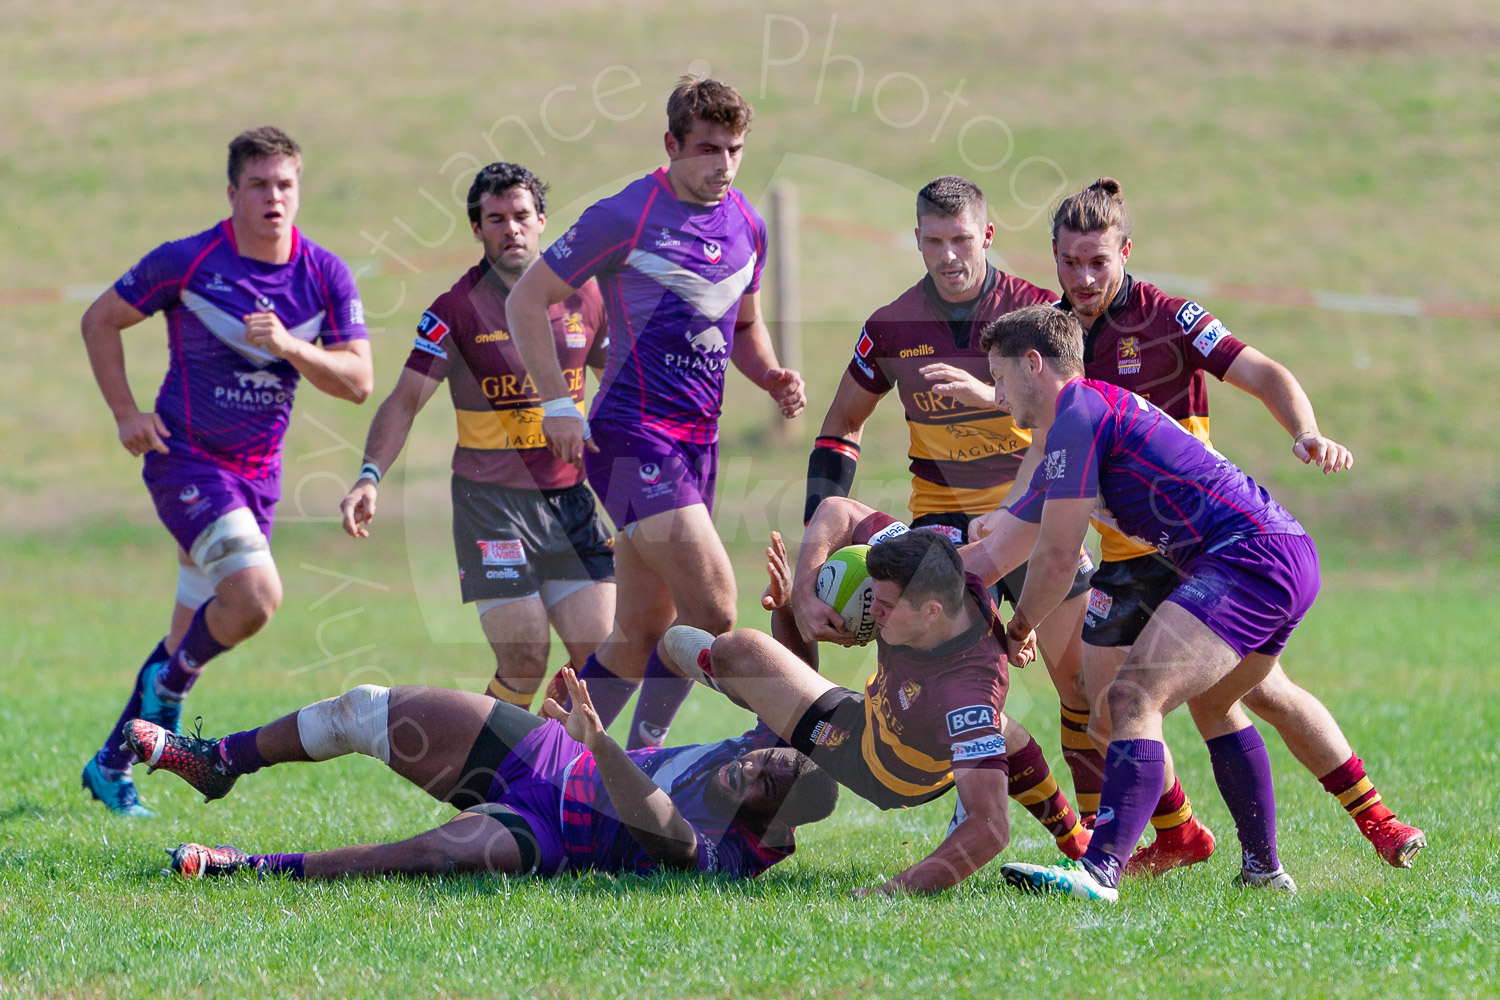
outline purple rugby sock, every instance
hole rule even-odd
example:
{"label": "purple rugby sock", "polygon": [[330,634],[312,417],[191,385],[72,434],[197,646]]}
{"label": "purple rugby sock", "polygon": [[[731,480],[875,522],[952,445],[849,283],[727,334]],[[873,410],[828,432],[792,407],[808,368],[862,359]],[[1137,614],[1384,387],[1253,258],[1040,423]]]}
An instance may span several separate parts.
{"label": "purple rugby sock", "polygon": [[644,674],[626,749],[660,746],[664,743],[673,720],[691,691],[695,681],[681,677],[664,665],[656,648],[653,649]]}
{"label": "purple rugby sock", "polygon": [[249,859],[253,870],[260,874],[285,874],[296,879],[305,879],[304,868],[306,853],[250,854]]}
{"label": "purple rugby sock", "polygon": [[1107,749],[1100,805],[1090,844],[1082,859],[1095,872],[1103,875],[1110,886],[1117,885],[1125,864],[1149,822],[1152,813],[1162,793],[1165,771],[1165,745],[1152,739],[1112,740]]}
{"label": "purple rugby sock", "polygon": [[[128,770],[134,758],[130,750],[121,748],[125,738],[124,729],[128,722],[140,716],[141,710],[141,699],[138,692],[133,690],[131,697],[103,744],[95,756],[99,767],[118,772]],[[168,658],[164,637],[146,658],[142,668],[161,663]],[[152,683],[152,675],[155,671],[148,671],[143,683]]]}
{"label": "purple rugby sock", "polygon": [[619,677],[598,661],[596,655],[590,654],[582,670],[578,671],[579,679],[587,682],[590,698],[604,726],[609,727],[618,716],[635,690],[639,682]]}
{"label": "purple rugby sock", "polygon": [[1269,756],[1262,738],[1253,725],[1236,732],[1207,741],[1216,781],[1235,823],[1242,850],[1242,865],[1245,870],[1262,874],[1276,871],[1280,866],[1276,847],[1274,791]]}
{"label": "purple rugby sock", "polygon": [[207,662],[229,648],[213,637],[206,622],[206,609],[214,599],[210,599],[197,609],[178,647],[158,676],[159,691],[166,696],[184,697],[189,691]]}
{"label": "purple rugby sock", "polygon": [[248,731],[237,732],[226,736],[220,742],[220,756],[232,773],[240,775],[250,774],[270,765],[257,748],[256,737],[259,731],[259,727]]}

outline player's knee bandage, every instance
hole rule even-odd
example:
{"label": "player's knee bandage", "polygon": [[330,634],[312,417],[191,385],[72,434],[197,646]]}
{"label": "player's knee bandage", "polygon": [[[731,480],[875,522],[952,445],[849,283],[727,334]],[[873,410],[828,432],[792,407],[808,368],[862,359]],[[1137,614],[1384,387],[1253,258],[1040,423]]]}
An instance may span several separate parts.
{"label": "player's knee bandage", "polygon": [[298,734],[304,750],[313,761],[327,760],[353,752],[374,757],[389,765],[391,753],[388,730],[389,688],[367,684],[355,688],[345,694],[316,703],[301,710],[297,716]]}
{"label": "player's knee bandage", "polygon": [[187,608],[196,609],[215,596],[215,585],[202,570],[194,566],[179,565],[179,574],[176,595],[177,603]]}
{"label": "player's knee bandage", "polygon": [[193,562],[215,587],[225,579],[239,570],[254,566],[274,566],[269,544],[249,508],[238,508],[223,515],[201,532],[191,547],[190,554]]}

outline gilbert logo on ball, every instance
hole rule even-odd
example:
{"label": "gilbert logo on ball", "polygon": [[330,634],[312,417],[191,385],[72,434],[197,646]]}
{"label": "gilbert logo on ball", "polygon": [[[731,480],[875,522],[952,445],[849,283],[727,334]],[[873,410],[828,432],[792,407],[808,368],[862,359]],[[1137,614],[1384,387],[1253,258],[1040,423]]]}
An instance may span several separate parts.
{"label": "gilbert logo on ball", "polygon": [[869,545],[851,545],[837,551],[819,568],[814,589],[818,598],[831,607],[841,616],[846,627],[861,645],[869,642],[875,637],[877,629],[871,609],[873,599],[866,564]]}

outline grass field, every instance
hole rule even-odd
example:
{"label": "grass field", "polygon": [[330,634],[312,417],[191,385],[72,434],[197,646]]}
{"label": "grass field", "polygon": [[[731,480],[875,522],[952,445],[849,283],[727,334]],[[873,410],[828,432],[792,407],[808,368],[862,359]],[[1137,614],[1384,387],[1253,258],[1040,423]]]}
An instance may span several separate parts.
{"label": "grass field", "polygon": [[[78,771],[116,711],[130,673],[166,625],[174,560],[93,386],[76,332],[82,304],[15,304],[18,291],[105,283],[158,242],[204,228],[222,213],[222,148],[239,127],[274,120],[308,150],[301,227],[362,266],[382,397],[405,356],[412,322],[472,253],[450,190],[496,155],[528,162],[552,182],[550,230],[558,234],[588,202],[658,163],[661,99],[690,64],[736,82],[758,107],[740,186],[757,199],[774,180],[795,183],[803,216],[881,230],[908,228],[912,192],[937,173],[966,172],[990,192],[999,260],[1046,255],[1045,204],[1103,173],[1122,179],[1136,219],[1135,267],[1216,282],[1493,305],[1493,164],[1500,160],[1500,15],[1488,2],[1267,4],[1203,15],[1191,3],[1138,1],[941,13],[892,4],[768,6],[567,3],[526,9],[321,3],[184,7],[160,0],[123,7],[92,2],[0,6],[0,218],[0,608],[0,996],[1344,996],[1486,996],[1499,994],[1500,868],[1491,785],[1500,768],[1500,684],[1489,599],[1500,586],[1500,474],[1490,426],[1500,349],[1493,320],[1382,315],[1203,300],[1230,328],[1298,372],[1328,432],[1357,450],[1354,473],[1327,480],[1289,461],[1284,436],[1256,401],[1215,386],[1215,439],[1312,526],[1325,560],[1325,591],[1286,656],[1290,673],[1331,706],[1389,802],[1432,841],[1413,872],[1386,869],[1334,804],[1270,734],[1284,859],[1303,890],[1291,901],[1232,891],[1233,829],[1186,719],[1168,720],[1186,788],[1225,846],[1210,864],[1128,889],[1123,905],[1106,911],[1010,894],[993,868],[938,898],[858,901],[846,894],[922,857],[942,834],[949,804],[883,815],[848,796],[833,819],[803,832],[796,857],[748,886],[693,878],[496,879],[188,885],[157,877],[163,847],[188,838],[275,851],[399,837],[434,825],[445,812],[364,758],[267,771],[208,806],[170,776],[139,777],[157,821],[115,822],[77,789]],[[188,705],[212,735],[250,726],[363,681],[481,687],[490,657],[453,583],[445,496],[453,417],[442,399],[427,409],[385,490],[375,538],[357,547],[330,523],[372,414],[304,391],[292,424],[276,544],[288,596],[269,632],[214,663]],[[758,549],[769,526],[796,527],[806,453],[862,318],[920,276],[915,255],[809,225],[800,236],[804,348],[813,412],[786,443],[767,433],[768,404],[731,379],[718,521],[739,572],[743,624],[760,624]],[[904,427],[888,405],[869,429],[856,495],[899,513],[906,495]],[[1056,768],[1056,701],[1039,671],[1017,676],[1009,708],[1041,737]],[[136,396],[146,403],[165,363],[159,320],[126,337]],[[746,717],[699,691],[673,731],[682,740],[719,738]],[[1049,857],[1044,832],[1017,810],[1013,858]],[[832,656],[828,671],[851,684],[873,668],[864,652]],[[1052,274],[1027,262],[1016,270],[1047,285]]]}

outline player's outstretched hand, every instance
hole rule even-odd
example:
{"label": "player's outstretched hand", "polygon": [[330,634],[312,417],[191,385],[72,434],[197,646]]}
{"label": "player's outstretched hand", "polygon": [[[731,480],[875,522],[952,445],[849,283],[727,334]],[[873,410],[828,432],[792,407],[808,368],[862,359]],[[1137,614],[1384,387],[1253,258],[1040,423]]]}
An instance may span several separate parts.
{"label": "player's outstretched hand", "polygon": [[1298,438],[1293,447],[1294,456],[1304,463],[1322,467],[1324,473],[1328,474],[1351,469],[1354,461],[1352,453],[1348,448],[1331,439],[1316,433],[1308,433]]}
{"label": "player's outstretched hand", "polygon": [[791,598],[792,588],[792,573],[787,557],[784,541],[779,531],[772,530],[771,541],[766,550],[769,582],[762,596],[762,607],[770,612],[786,605]]}
{"label": "player's outstretched hand", "polygon": [[244,318],[247,343],[283,360],[303,343],[289,333],[277,315],[272,311],[249,313]]}
{"label": "player's outstretched hand", "polygon": [[166,455],[170,452],[163,440],[172,436],[157,413],[137,411],[122,418],[117,421],[119,439],[122,445],[134,457],[139,457],[148,451],[155,451]]}
{"label": "player's outstretched hand", "polygon": [[783,416],[788,419],[796,418],[806,406],[805,382],[799,372],[784,368],[776,368],[768,371],[762,384],[762,388],[769,393],[781,409]]}
{"label": "player's outstretched hand", "polygon": [[583,744],[592,751],[598,746],[599,741],[608,738],[603,724],[589,697],[586,682],[579,680],[575,671],[568,665],[560,671],[571,699],[572,711],[567,710],[553,698],[549,697],[544,704],[543,711],[546,717],[563,723],[569,737]]}
{"label": "player's outstretched hand", "polygon": [[376,512],[377,486],[368,479],[362,478],[354,486],[342,501],[340,506],[343,528],[352,538],[369,538],[368,525],[372,522]]}
{"label": "player's outstretched hand", "polygon": [[933,392],[971,407],[996,409],[995,387],[964,370],[945,363],[933,363],[918,369],[925,379],[935,384],[930,387]]}

